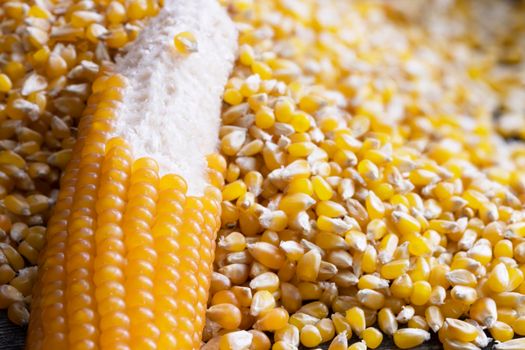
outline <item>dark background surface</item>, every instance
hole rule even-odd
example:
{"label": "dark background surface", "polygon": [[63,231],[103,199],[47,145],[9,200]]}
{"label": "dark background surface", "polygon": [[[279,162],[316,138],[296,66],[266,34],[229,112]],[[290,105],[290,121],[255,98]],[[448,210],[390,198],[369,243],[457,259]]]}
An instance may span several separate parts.
{"label": "dark background surface", "polygon": [[26,331],[25,328],[17,326],[11,323],[7,318],[7,312],[4,310],[0,310],[0,350],[19,350],[23,349],[24,340]]}

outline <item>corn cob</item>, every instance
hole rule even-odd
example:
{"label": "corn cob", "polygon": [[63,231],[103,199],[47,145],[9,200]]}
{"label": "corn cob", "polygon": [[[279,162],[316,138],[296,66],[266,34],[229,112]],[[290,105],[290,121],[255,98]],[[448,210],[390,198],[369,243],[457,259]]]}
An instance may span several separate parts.
{"label": "corn cob", "polygon": [[[87,114],[83,118],[74,157],[65,172],[54,215],[49,224],[47,245],[42,259],[41,276],[34,297],[33,318],[29,327],[28,347],[32,349],[89,348],[122,348],[130,345],[149,348],[178,346],[189,349],[200,343],[204,307],[198,300],[205,300],[209,284],[212,244],[218,220],[218,194],[210,189],[206,192],[207,198],[186,197],[186,185],[183,179],[170,174],[159,177],[157,163],[152,158],[140,158],[133,161],[130,147],[120,138],[109,138],[97,128],[108,128],[111,121],[104,114],[111,114],[111,109],[97,106],[111,104],[116,100],[103,98],[92,111],[93,117]],[[122,78],[113,74],[107,80],[122,84]],[[47,322],[42,318],[50,312],[53,318]],[[179,326],[177,334],[172,333],[175,325]],[[114,87],[99,92],[99,97]]]}
{"label": "corn cob", "polygon": [[[189,195],[187,181],[171,172],[173,164],[161,164],[151,157],[138,157],[138,153],[155,153],[155,149],[137,146],[131,135],[118,129],[126,116],[129,99],[124,96],[134,90],[137,82],[114,71],[118,69],[136,69],[152,57],[141,56],[131,67],[124,61],[115,67],[107,67],[93,83],[93,91],[79,125],[79,132],[72,158],[64,172],[54,214],[49,221],[46,246],[41,259],[39,278],[34,294],[32,316],[28,330],[27,348],[32,349],[197,349],[200,345],[212,268],[215,234],[219,224],[219,209],[220,191],[212,187],[205,188],[200,196]],[[206,61],[198,56],[177,56],[169,46],[162,45],[158,51],[152,49],[156,39],[151,36],[158,22],[165,24],[164,30],[171,32],[185,28],[198,31],[196,9],[206,4],[220,10],[214,2],[204,1],[190,6],[168,3],[163,11],[143,34],[151,37],[137,40],[135,49],[141,50],[145,47],[169,60],[180,60],[179,67],[170,65],[172,75],[180,74],[189,60]],[[233,44],[216,53],[223,55],[209,66],[216,65],[217,80],[208,80],[209,88],[217,94],[202,104],[203,108],[192,113],[212,113],[218,110],[220,92],[212,84],[226,79],[231,61]],[[218,30],[227,38],[234,39],[230,23],[223,12],[212,12],[201,19],[218,21]],[[202,30],[198,35],[203,46],[215,46],[217,37],[211,38]],[[161,62],[149,74],[154,76],[167,62]],[[143,106],[139,112],[155,113]],[[169,131],[176,135],[180,131],[175,127]],[[169,106],[185,104],[176,100]],[[163,33],[162,41],[171,34]],[[190,179],[194,186],[199,180]],[[151,116],[147,123],[155,123]],[[181,160],[171,159],[175,164]]]}

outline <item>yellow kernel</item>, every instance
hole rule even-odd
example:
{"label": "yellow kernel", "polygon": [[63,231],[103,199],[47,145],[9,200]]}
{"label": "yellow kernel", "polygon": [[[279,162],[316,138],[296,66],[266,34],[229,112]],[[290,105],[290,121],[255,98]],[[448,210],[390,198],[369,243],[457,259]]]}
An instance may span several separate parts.
{"label": "yellow kernel", "polygon": [[259,128],[263,129],[267,129],[273,126],[275,122],[275,117],[272,109],[268,107],[264,106],[263,106],[256,112],[255,117],[255,123]]}
{"label": "yellow kernel", "polygon": [[234,200],[245,194],[247,190],[246,185],[242,180],[237,180],[231,183],[230,183],[223,188],[222,194],[223,200],[228,201]]}
{"label": "yellow kernel", "polygon": [[322,337],[318,329],[313,325],[305,325],[300,331],[300,343],[307,347],[314,347],[318,345],[322,342]]}
{"label": "yellow kernel", "polygon": [[500,241],[499,241],[495,244],[494,249],[494,255],[496,258],[503,257],[507,257],[512,258],[513,256],[513,246],[512,241],[505,239]]}
{"label": "yellow kernel", "polygon": [[332,218],[341,216],[346,214],[346,209],[340,204],[336,202],[325,200],[327,201],[322,201],[317,203],[316,208],[316,212],[318,216],[322,216],[320,215],[326,216]]}
{"label": "yellow kernel", "polygon": [[214,305],[209,308],[206,314],[209,319],[218,323],[222,327],[226,329],[235,329],[239,327],[241,320],[241,313],[238,307],[232,304],[223,303]]}
{"label": "yellow kernel", "polygon": [[360,335],[361,339],[365,342],[367,347],[373,349],[377,348],[382,343],[383,339],[383,334],[377,329],[373,327],[369,327],[364,330]]}
{"label": "yellow kernel", "polygon": [[359,335],[365,330],[366,326],[365,314],[364,313],[362,309],[358,307],[352,307],[352,308],[346,311],[346,315],[345,316],[346,320],[349,324],[352,330],[355,334]]}
{"label": "yellow kernel", "polygon": [[426,281],[416,281],[413,285],[413,289],[412,294],[410,298],[411,303],[415,305],[423,305],[429,300],[432,288],[430,284]]}
{"label": "yellow kernel", "polygon": [[400,260],[395,260],[386,264],[381,267],[381,276],[386,279],[392,280],[404,274],[408,271],[409,265],[408,259],[398,259]]}
{"label": "yellow kernel", "polygon": [[489,329],[489,331],[492,337],[497,341],[504,342],[510,340],[514,337],[514,331],[511,326],[503,322],[499,321],[495,321],[495,323]]}
{"label": "yellow kernel", "polygon": [[366,208],[368,212],[368,214],[371,220],[376,219],[381,219],[384,217],[385,209],[383,202],[379,198],[373,191],[369,191],[367,196],[366,199]]}
{"label": "yellow kernel", "polygon": [[393,336],[393,339],[396,346],[402,349],[408,349],[417,346],[430,339],[430,333],[426,331],[421,329],[411,328],[403,328],[405,329],[400,329],[395,332]]}
{"label": "yellow kernel", "polygon": [[231,88],[227,88],[224,93],[223,100],[231,105],[237,105],[243,102],[243,97],[239,90]]}
{"label": "yellow kernel", "polygon": [[9,77],[5,74],[0,74],[0,92],[8,92],[10,91],[12,87],[12,83]]}
{"label": "yellow kernel", "polygon": [[509,274],[506,266],[504,263],[500,263],[493,267],[492,271],[489,273],[487,282],[490,289],[495,292],[505,292],[509,284]]}
{"label": "yellow kernel", "polygon": [[251,64],[251,68],[254,74],[258,74],[261,78],[262,79],[271,79],[272,77],[272,71],[271,67],[267,64],[263,62],[259,61],[253,61]]}
{"label": "yellow kernel", "polygon": [[183,54],[188,54],[193,53],[198,51],[198,45],[197,40],[194,35],[194,34],[188,31],[182,31],[184,32],[177,33],[174,37],[174,44],[177,51]]}
{"label": "yellow kernel", "polygon": [[299,111],[294,113],[290,121],[291,126],[293,127],[296,132],[305,132],[309,130],[311,126],[310,117],[306,112]]}
{"label": "yellow kernel", "polygon": [[288,194],[302,193],[309,196],[313,196],[314,192],[314,189],[313,184],[311,180],[306,178],[297,178],[292,180],[288,186],[287,191]]}

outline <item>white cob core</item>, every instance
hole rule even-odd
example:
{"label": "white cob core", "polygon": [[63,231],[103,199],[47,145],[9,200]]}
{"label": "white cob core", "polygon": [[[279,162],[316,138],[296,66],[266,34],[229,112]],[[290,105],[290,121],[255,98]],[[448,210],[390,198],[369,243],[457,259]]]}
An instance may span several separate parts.
{"label": "white cob core", "polygon": [[[167,0],[159,15],[152,19],[137,39],[127,49],[127,53],[117,60],[116,71],[126,77],[127,83],[123,93],[124,98],[117,112],[114,135],[123,137],[130,143],[134,158],[149,156],[158,161],[161,174],[172,173],[181,175],[187,181],[189,195],[201,195],[207,183],[205,174],[206,164],[205,156],[216,151],[220,121],[221,99],[224,88],[234,63],[237,46],[237,33],[234,25],[226,12],[216,0]],[[198,51],[185,56],[176,51],[173,41],[175,34],[188,31],[197,38]]]}

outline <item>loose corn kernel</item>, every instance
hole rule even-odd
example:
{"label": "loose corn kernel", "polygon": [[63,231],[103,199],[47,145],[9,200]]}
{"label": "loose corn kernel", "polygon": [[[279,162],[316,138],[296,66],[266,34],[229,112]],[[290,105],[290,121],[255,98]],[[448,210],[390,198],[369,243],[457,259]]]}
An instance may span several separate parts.
{"label": "loose corn kernel", "polygon": [[321,256],[318,252],[314,250],[310,250],[310,251],[306,253],[302,256],[298,262],[297,267],[297,276],[300,280],[310,282],[315,282],[319,274],[321,263]]}
{"label": "loose corn kernel", "polygon": [[352,330],[355,334],[359,335],[365,330],[366,326],[365,315],[362,309],[358,307],[354,307],[346,311],[346,313],[345,317],[350,326]]}
{"label": "loose corn kernel", "polygon": [[514,331],[511,326],[506,323],[499,321],[495,321],[491,327],[489,329],[491,335],[496,341],[503,342],[511,340],[514,336]]}
{"label": "loose corn kernel", "polygon": [[379,310],[384,306],[385,302],[385,296],[381,293],[371,289],[362,289],[357,292],[357,298],[362,305],[373,310]]}
{"label": "loose corn kernel", "polygon": [[222,350],[249,349],[253,339],[253,335],[246,331],[235,331],[222,335],[220,339],[219,345],[219,349]]}
{"label": "loose corn kernel", "polygon": [[321,335],[322,341],[323,343],[329,341],[333,339],[335,335],[335,327],[331,319],[327,318],[322,318],[320,321],[315,324],[315,326],[319,331]]}
{"label": "loose corn kernel", "polygon": [[348,348],[348,341],[346,331],[344,331],[340,333],[333,339],[328,348],[328,350],[347,350]]}
{"label": "loose corn kernel", "polygon": [[444,319],[440,309],[436,306],[429,306],[425,311],[425,318],[427,323],[431,329],[435,332],[437,332],[442,327],[444,323]]}
{"label": "loose corn kernel", "polygon": [[374,349],[380,346],[383,340],[383,336],[381,332],[375,328],[371,327],[364,329],[360,336],[361,338],[368,348]]}
{"label": "loose corn kernel", "polygon": [[262,313],[270,310],[275,307],[275,300],[273,296],[270,292],[265,290],[257,291],[253,296],[252,301],[250,307],[250,312],[252,316],[257,316]]}
{"label": "loose corn kernel", "polygon": [[275,308],[268,311],[263,314],[257,321],[253,326],[255,329],[263,331],[275,331],[280,329],[284,327],[288,323],[289,315],[287,311],[283,308]]}
{"label": "loose corn kernel", "polygon": [[382,308],[378,313],[378,324],[380,328],[384,333],[388,335],[392,335],[396,332],[398,328],[398,324],[396,318],[394,314],[390,308]]}
{"label": "loose corn kernel", "polygon": [[250,348],[250,350],[268,350],[271,348],[271,344],[270,340],[266,334],[260,331],[256,330],[251,330],[247,331],[252,335],[252,340]]}
{"label": "loose corn kernel", "polygon": [[[391,280],[395,279],[406,273],[409,267],[409,263],[408,259],[398,259],[400,260],[395,260],[386,264],[381,267],[381,277],[386,279]],[[429,289],[424,282],[427,281],[419,281],[421,286],[419,291],[415,295],[415,289],[413,289],[412,293],[416,298],[423,297],[427,289]],[[421,291],[424,294],[420,294]],[[428,292],[430,293],[430,289]]]}
{"label": "loose corn kernel", "polygon": [[348,350],[365,350],[367,349],[367,345],[363,342],[356,342],[352,344],[348,347]]}
{"label": "loose corn kernel", "polygon": [[509,284],[509,274],[507,268],[504,263],[500,263],[493,267],[491,272],[489,273],[487,282],[490,289],[495,292],[505,292]]}
{"label": "loose corn kernel", "polygon": [[406,323],[409,328],[417,328],[422,329],[427,331],[429,330],[429,326],[426,321],[424,317],[417,315],[416,315]]}
{"label": "loose corn kernel", "polygon": [[513,324],[512,322],[512,327],[515,333],[519,335],[525,335],[525,317],[523,316],[521,316],[517,318]]}
{"label": "loose corn kernel", "polygon": [[315,326],[311,325],[305,325],[300,331],[300,343],[307,347],[314,347],[318,345],[322,342],[322,337],[320,331]]}
{"label": "loose corn kernel", "polygon": [[289,324],[274,332],[274,340],[277,342],[282,342],[291,346],[298,347],[300,340],[300,331],[295,325]]}
{"label": "loose corn kernel", "polygon": [[487,328],[491,328],[493,324],[497,321],[497,307],[496,303],[493,298],[485,297],[476,300],[471,306],[469,312],[471,318]]}
{"label": "loose corn kernel", "polygon": [[5,93],[10,91],[12,87],[12,83],[10,78],[5,74],[0,74],[0,92],[4,92]]}
{"label": "loose corn kernel", "polygon": [[240,325],[241,319],[241,314],[239,308],[232,304],[217,304],[210,307],[207,312],[207,317],[211,320],[218,323],[222,327],[226,329],[236,329]]}
{"label": "loose corn kernel", "polygon": [[495,349],[500,350],[514,350],[523,348],[524,344],[524,342],[523,338],[519,338],[517,339],[509,340],[495,345]]}
{"label": "loose corn kernel", "polygon": [[460,341],[469,342],[473,341],[477,336],[477,329],[472,325],[464,321],[459,320],[450,318],[445,319],[446,330],[445,332],[446,336]]}
{"label": "loose corn kernel", "polygon": [[177,51],[183,54],[188,54],[199,51],[197,40],[194,34],[190,32],[181,32],[177,33],[173,39],[173,42]]}
{"label": "loose corn kernel", "polygon": [[430,333],[424,330],[415,328],[403,328],[405,329],[400,329],[396,331],[393,335],[393,339],[396,346],[402,349],[408,349],[417,346],[430,339]]}

